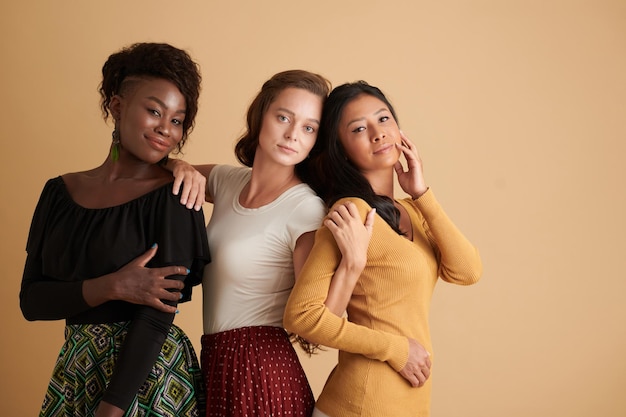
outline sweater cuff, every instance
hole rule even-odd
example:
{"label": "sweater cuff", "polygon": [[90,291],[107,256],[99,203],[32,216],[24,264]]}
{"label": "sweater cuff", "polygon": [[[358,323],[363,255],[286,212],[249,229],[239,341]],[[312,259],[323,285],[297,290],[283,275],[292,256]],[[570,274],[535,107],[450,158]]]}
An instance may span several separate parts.
{"label": "sweater cuff", "polygon": [[429,212],[429,211],[438,210],[439,204],[431,188],[429,187],[426,192],[424,192],[419,198],[412,200],[420,211],[424,211]]}
{"label": "sweater cuff", "polygon": [[409,351],[409,346],[408,339],[402,336],[398,336],[393,338],[391,347],[390,348],[390,359],[387,361],[392,368],[397,372],[403,369],[406,365],[408,361]]}

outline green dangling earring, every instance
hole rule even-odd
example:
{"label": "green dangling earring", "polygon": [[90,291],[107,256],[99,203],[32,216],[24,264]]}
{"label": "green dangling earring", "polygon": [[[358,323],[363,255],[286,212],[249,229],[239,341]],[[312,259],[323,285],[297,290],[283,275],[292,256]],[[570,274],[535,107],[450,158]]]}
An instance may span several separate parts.
{"label": "green dangling earring", "polygon": [[113,162],[116,162],[119,158],[119,153],[120,141],[119,132],[115,128],[112,133],[112,144],[110,152],[111,158]]}

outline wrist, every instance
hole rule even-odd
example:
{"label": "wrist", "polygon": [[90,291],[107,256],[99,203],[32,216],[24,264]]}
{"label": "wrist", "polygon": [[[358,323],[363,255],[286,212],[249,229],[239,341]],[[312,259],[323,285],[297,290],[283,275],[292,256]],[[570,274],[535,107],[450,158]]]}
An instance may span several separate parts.
{"label": "wrist", "polygon": [[357,260],[353,259],[349,260],[345,258],[342,259],[338,268],[343,270],[347,277],[356,278],[357,280],[364,269],[367,261],[366,257],[361,260]]}
{"label": "wrist", "polygon": [[168,158],[166,162],[163,165],[164,168],[171,172],[173,172],[179,162],[179,160],[175,158]]}
{"label": "wrist", "polygon": [[89,306],[94,307],[104,303],[115,299],[114,291],[114,287],[111,283],[110,275],[106,275],[101,277],[93,279],[87,279],[82,282],[82,293],[85,301]]}
{"label": "wrist", "polygon": [[423,189],[419,190],[418,189],[415,193],[411,193],[411,196],[413,200],[417,200],[418,199],[429,190],[429,187],[427,186],[426,185]]}

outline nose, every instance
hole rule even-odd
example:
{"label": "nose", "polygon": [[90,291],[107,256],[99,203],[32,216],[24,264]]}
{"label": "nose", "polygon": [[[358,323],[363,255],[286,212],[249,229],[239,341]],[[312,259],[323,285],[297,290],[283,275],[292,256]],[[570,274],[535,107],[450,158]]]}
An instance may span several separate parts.
{"label": "nose", "polygon": [[296,127],[292,125],[293,126],[288,127],[285,132],[285,138],[289,140],[296,140],[297,138],[297,131]]}
{"label": "nose", "polygon": [[386,135],[385,131],[381,128],[376,128],[378,129],[373,129],[373,134],[371,138],[372,142],[377,142],[385,138],[387,136]]}
{"label": "nose", "polygon": [[159,123],[156,128],[156,131],[161,135],[167,137],[170,135],[170,127],[168,123],[165,119],[161,119]]}

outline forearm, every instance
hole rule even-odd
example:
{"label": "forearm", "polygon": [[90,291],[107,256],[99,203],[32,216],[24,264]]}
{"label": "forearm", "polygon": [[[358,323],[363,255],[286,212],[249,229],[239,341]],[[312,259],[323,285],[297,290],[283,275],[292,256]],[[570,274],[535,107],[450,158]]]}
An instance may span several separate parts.
{"label": "forearm", "polygon": [[94,307],[109,301],[122,298],[116,297],[116,281],[113,274],[108,274],[101,277],[84,281],[82,287],[82,293],[85,301],[89,306]]}
{"label": "forearm", "polygon": [[362,271],[363,267],[354,264],[350,265],[347,259],[343,258],[335,272],[331,281],[327,297],[324,303],[327,308],[334,314],[338,316],[342,316],[346,309],[349,302],[355,286]]}
{"label": "forearm", "polygon": [[480,279],[482,272],[482,262],[477,248],[468,240],[447,215],[430,190],[413,202],[425,218],[426,223],[423,227],[428,238],[437,249],[440,259],[439,274],[443,280],[457,284],[464,285],[474,284]]}
{"label": "forearm", "polygon": [[[114,373],[102,400],[123,410],[127,409],[156,362],[176,314],[163,312],[147,306],[137,306],[137,309],[129,326],[128,331],[115,366]],[[183,281],[187,277],[180,275],[175,275],[168,278]],[[165,304],[176,307],[179,302],[163,300]]]}
{"label": "forearm", "polygon": [[[313,249],[291,293],[285,309],[284,324],[287,331],[297,334],[311,342],[353,353],[361,354],[372,359],[388,362],[394,369],[399,370],[405,365],[408,357],[408,341],[406,337],[372,329],[353,323],[331,311],[326,305],[335,272],[339,270],[341,256],[328,229],[322,228],[317,232]],[[333,301],[333,309],[340,307],[348,303],[340,297]],[[346,297],[352,294],[352,290],[344,292],[336,291]]]}
{"label": "forearm", "polygon": [[25,318],[30,321],[37,320],[56,320],[68,318],[83,312],[92,307],[83,299],[82,282],[62,281],[55,280],[42,274],[41,260],[28,256],[25,265],[20,294],[20,307]]}
{"label": "forearm", "polygon": [[127,409],[156,362],[174,318],[174,314],[163,313],[149,307],[140,306],[129,327],[127,335],[115,365],[114,372],[105,394],[102,400],[123,410]]}
{"label": "forearm", "polygon": [[321,303],[304,303],[296,296],[288,302],[285,312],[284,324],[287,331],[295,333],[313,343],[352,353],[360,354],[369,358],[388,363],[397,371],[404,367],[408,358],[408,341],[406,337],[368,328],[351,322],[344,318],[340,318]]}

